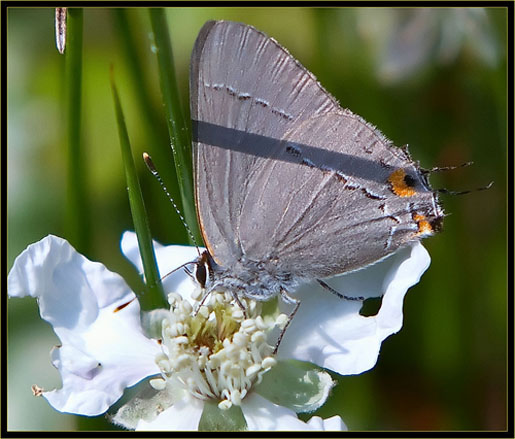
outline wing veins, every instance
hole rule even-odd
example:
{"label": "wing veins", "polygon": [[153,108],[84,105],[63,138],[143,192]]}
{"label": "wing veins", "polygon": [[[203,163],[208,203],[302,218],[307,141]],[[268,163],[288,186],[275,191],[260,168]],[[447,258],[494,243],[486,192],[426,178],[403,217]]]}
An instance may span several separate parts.
{"label": "wing veins", "polygon": [[[310,210],[316,199],[331,181],[331,176],[324,175],[324,179],[317,189],[313,194],[303,210],[299,213],[293,223],[283,234],[284,239],[299,223],[300,223],[307,213]],[[283,238],[277,241],[277,246],[285,242]],[[315,221],[317,225],[322,218],[322,217]]]}

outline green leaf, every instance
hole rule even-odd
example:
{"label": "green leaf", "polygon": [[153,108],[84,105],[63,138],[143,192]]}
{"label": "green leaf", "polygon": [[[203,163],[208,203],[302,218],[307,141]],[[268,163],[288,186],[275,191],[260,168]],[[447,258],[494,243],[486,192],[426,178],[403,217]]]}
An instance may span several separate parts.
{"label": "green leaf", "polygon": [[151,309],[167,307],[158,269],[145,207],[137,174],[133,158],[128,134],[120,101],[114,80],[113,75],[111,75],[111,84],[113,95],[123,161],[125,170],[130,206],[142,261],[145,278],[147,293],[144,298],[146,302],[146,307]]}
{"label": "green leaf", "polygon": [[293,360],[280,360],[271,370],[264,374],[261,382],[254,387],[254,391],[274,403],[291,409],[298,413],[309,412],[315,411],[324,404],[334,383],[329,374],[323,370],[309,363]]}
{"label": "green leaf", "polygon": [[[146,149],[155,163],[160,164],[159,173],[164,183],[179,209],[183,211],[181,196],[178,186],[173,154],[171,148],[168,130],[162,106],[156,107],[153,100],[153,81],[149,74],[149,68],[147,55],[148,47],[147,35],[148,29],[140,20],[141,11],[131,10],[124,8],[114,8],[110,10],[115,23],[114,27],[119,38],[121,55],[124,63],[127,67],[128,83],[131,87],[135,99],[138,116],[143,125]],[[162,227],[171,227],[169,231],[173,241],[186,242],[188,236],[178,216],[166,217],[162,215],[156,219]],[[144,41],[144,52],[142,45]]]}
{"label": "green leaf", "polygon": [[248,428],[242,411],[240,407],[233,405],[231,408],[222,410],[218,406],[217,402],[212,400],[207,400],[204,405],[204,407],[199,424],[198,431],[244,431]]}

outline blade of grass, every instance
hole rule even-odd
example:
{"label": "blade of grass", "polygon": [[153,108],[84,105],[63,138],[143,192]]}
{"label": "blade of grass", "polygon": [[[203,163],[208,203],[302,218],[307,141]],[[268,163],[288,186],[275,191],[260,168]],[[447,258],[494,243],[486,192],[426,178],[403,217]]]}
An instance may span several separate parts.
{"label": "blade of grass", "polygon": [[164,11],[160,8],[150,8],[149,11],[158,63],[160,82],[167,118],[168,127],[175,163],[184,212],[184,216],[198,243],[202,242],[198,226],[196,213],[194,205],[191,157],[191,146],[190,131],[186,125],[181,108],[177,86],[172,48]]}
{"label": "blade of grass", "polygon": [[81,145],[82,87],[83,17],[83,10],[79,8],[67,8],[67,45],[65,53],[65,119],[67,147],[67,201],[65,230],[67,237],[79,252],[88,255],[90,250],[91,236],[90,218],[89,216],[90,208],[87,193],[84,152]]}
{"label": "blade of grass", "polygon": [[[65,25],[66,41],[62,40],[63,46],[58,45],[58,50],[63,49],[65,58],[64,100],[64,115],[66,135],[67,161],[67,199],[65,217],[65,235],[79,252],[88,256],[91,251],[91,218],[89,214],[91,210],[88,196],[85,163],[85,152],[82,146],[81,120],[82,116],[82,68],[83,46],[83,9],[77,8],[66,8],[65,17],[61,17]],[[78,430],[112,429],[97,418],[77,417],[76,423]]]}
{"label": "blade of grass", "polygon": [[[138,110],[144,123],[145,136],[148,140],[148,152],[153,156],[157,163],[161,163],[160,174],[172,197],[182,212],[183,210],[179,190],[177,184],[177,175],[173,165],[174,159],[171,149],[168,148],[169,140],[168,132],[162,109],[157,110],[155,105],[153,105],[148,76],[148,69],[138,42],[143,38],[148,42],[143,34],[141,23],[136,19],[140,18],[135,14],[131,14],[124,8],[114,8],[111,12],[115,24],[114,28],[118,35],[123,59],[128,68],[129,78],[137,103]],[[164,224],[176,223],[170,232],[172,238],[183,242],[187,240],[186,230],[180,224],[179,217],[162,219]]]}
{"label": "blade of grass", "polygon": [[153,309],[161,307],[167,307],[158,269],[149,226],[143,199],[131,150],[130,142],[120,101],[116,86],[114,80],[113,72],[111,70],[111,85],[113,96],[123,161],[125,170],[130,206],[139,247],[142,260],[147,289],[143,304],[145,309]]}

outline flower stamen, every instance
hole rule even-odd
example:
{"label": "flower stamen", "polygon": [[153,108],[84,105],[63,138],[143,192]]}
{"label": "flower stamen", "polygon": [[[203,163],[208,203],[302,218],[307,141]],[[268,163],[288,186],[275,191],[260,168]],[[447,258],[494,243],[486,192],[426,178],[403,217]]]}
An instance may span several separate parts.
{"label": "flower stamen", "polygon": [[240,299],[246,309],[245,313],[230,294],[212,293],[200,303],[200,294],[193,305],[178,294],[173,293],[168,296],[171,311],[162,323],[162,351],[156,358],[156,363],[161,370],[161,378],[151,380],[151,385],[158,390],[164,389],[169,382],[172,388],[179,386],[194,396],[201,399],[218,399],[220,408],[227,409],[234,405],[240,405],[254,383],[260,381],[263,374],[277,363],[273,356],[273,347],[267,343],[266,333],[282,323],[285,319],[263,319],[261,315],[261,304],[248,299]]}

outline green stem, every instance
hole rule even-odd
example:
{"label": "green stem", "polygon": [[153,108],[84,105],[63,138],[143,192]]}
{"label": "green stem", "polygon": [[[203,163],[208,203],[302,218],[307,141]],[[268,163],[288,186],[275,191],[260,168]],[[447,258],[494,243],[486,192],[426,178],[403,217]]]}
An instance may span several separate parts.
{"label": "green stem", "polygon": [[[149,85],[150,83],[145,63],[138,42],[142,37],[140,29],[141,25],[137,20],[137,16],[131,17],[126,8],[113,8],[112,13],[115,24],[115,29],[119,37],[121,52],[128,71],[130,81],[137,103],[138,112],[144,122],[145,136],[148,140],[148,149],[156,163],[162,164],[159,168],[160,175],[171,196],[182,211],[181,195],[177,183],[177,176],[174,166],[170,166],[175,159],[169,146],[169,137],[167,127],[162,109],[158,111],[153,103]],[[182,225],[169,230],[173,239],[183,243],[187,238],[187,232]],[[178,224],[179,218],[162,218],[163,227],[173,224]]]}
{"label": "green stem", "polygon": [[83,18],[83,10],[79,8],[68,8],[67,15],[67,40],[65,54],[65,111],[67,146],[67,204],[66,219],[67,237],[80,253],[88,254],[90,249],[91,237],[90,238],[89,203],[87,198],[84,152],[81,146],[82,86]]}
{"label": "green stem", "polygon": [[160,82],[167,118],[168,127],[175,163],[184,212],[184,216],[198,242],[201,243],[194,203],[191,158],[191,146],[190,132],[186,125],[181,109],[173,59],[173,55],[167,23],[163,8],[150,8],[149,11],[155,46],[157,54]]}
{"label": "green stem", "polygon": [[147,293],[144,297],[144,308],[149,309],[155,309],[161,307],[167,307],[158,269],[149,226],[142,194],[131,150],[130,142],[121,105],[113,76],[111,74],[111,84],[113,95],[123,161],[125,170],[130,206],[141,256],[146,283]]}

